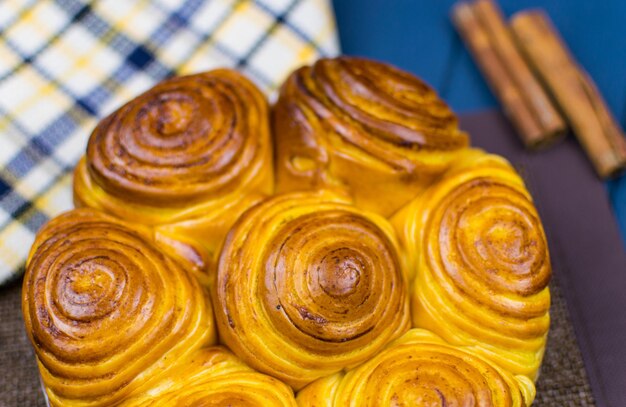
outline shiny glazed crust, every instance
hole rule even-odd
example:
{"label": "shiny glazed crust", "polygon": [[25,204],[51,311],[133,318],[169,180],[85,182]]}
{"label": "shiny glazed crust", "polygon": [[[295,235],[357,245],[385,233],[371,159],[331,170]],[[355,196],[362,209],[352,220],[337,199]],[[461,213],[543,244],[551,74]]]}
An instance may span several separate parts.
{"label": "shiny glazed crust", "polygon": [[274,378],[255,371],[244,364],[225,348],[219,346],[200,349],[190,356],[189,362],[183,365],[179,365],[167,373],[160,382],[149,391],[126,401],[122,405],[126,407],[160,407],[183,406],[221,407],[226,406],[249,407],[295,407],[296,403],[292,389],[282,382]]}
{"label": "shiny glazed crust", "polygon": [[315,193],[296,193],[276,196],[253,208],[242,216],[228,235],[220,258],[213,299],[220,336],[225,344],[253,368],[278,378],[298,389],[318,378],[357,364],[371,357],[387,343],[407,330],[409,323],[407,280],[393,229],[382,217],[356,209],[344,199],[324,191]]}
{"label": "shiny glazed crust", "polygon": [[279,98],[273,110],[273,127],[275,140],[277,188],[279,192],[305,189],[342,188],[354,197],[357,206],[386,215],[391,214],[414,196],[446,169],[468,142],[467,135],[458,129],[456,117],[430,87],[411,74],[382,63],[351,57],[340,57],[332,59],[321,59],[311,66],[302,67],[290,75],[281,89]]}
{"label": "shiny glazed crust", "polygon": [[413,326],[432,330],[452,344],[475,347],[479,352],[515,374],[523,374],[535,380],[543,357],[549,325],[550,292],[547,286],[551,275],[551,269],[546,240],[540,220],[522,180],[504,159],[477,151],[469,151],[443,178],[395,215],[393,221],[409,254],[410,271],[414,279],[411,290]]}
{"label": "shiny glazed crust", "polygon": [[74,198],[76,206],[88,206],[133,222],[154,226],[159,240],[172,254],[187,260],[203,272],[212,267],[223,239],[229,228],[243,211],[273,191],[273,172],[267,101],[262,93],[245,77],[233,70],[221,69],[203,73],[166,80],[123,106],[100,122],[89,139],[86,155],[76,167],[74,181]]}
{"label": "shiny glazed crust", "polygon": [[523,407],[530,406],[535,395],[534,384],[526,376],[514,376],[468,348],[451,346],[429,331],[418,329],[412,329],[375,356],[355,369],[320,379],[301,390],[296,398],[300,407],[331,407],[356,406],[363,407],[394,406],[471,406],[494,407]]}
{"label": "shiny glazed crust", "polygon": [[23,286],[22,308],[27,332],[35,349],[43,382],[52,405],[103,406],[114,404],[149,387],[156,379],[185,358],[196,349],[214,342],[216,337],[211,305],[206,292],[195,279],[174,261],[161,254],[146,231],[90,209],[78,209],[64,214],[52,220],[38,233],[27,263]]}
{"label": "shiny glazed crust", "polygon": [[[468,147],[468,136],[459,130],[456,117],[428,86],[408,73],[382,63],[341,56],[298,69],[285,82],[271,114],[264,96],[253,84],[235,71],[223,69],[164,81],[115,111],[96,127],[74,175],[74,200],[81,208],[54,218],[39,231],[27,262],[22,301],[26,329],[36,353],[46,391],[53,406],[294,405],[309,406],[462,405],[528,407],[532,402],[550,321],[550,261],[542,224],[522,180],[506,160]],[[270,114],[274,139],[275,169],[270,131]],[[218,332],[224,347],[214,346]]]}

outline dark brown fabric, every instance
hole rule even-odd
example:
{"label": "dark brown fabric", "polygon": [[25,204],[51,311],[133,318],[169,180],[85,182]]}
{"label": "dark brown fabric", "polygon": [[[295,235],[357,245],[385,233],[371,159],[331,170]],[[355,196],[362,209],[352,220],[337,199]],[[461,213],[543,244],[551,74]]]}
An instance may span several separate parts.
{"label": "dark brown fabric", "polygon": [[[550,245],[555,277],[552,284],[553,304],[551,309],[552,323],[547,350],[538,384],[538,392],[535,406],[595,406],[591,386],[598,406],[626,406],[626,386],[617,386],[626,382],[626,352],[622,350],[626,339],[626,297],[618,294],[626,292],[626,257],[601,183],[597,180],[575,142],[569,141],[547,152],[532,154],[525,152],[515,137],[507,122],[498,113],[485,113],[462,119],[463,126],[470,131],[475,144],[508,157],[524,175],[534,196],[545,225]],[[21,317],[20,296],[21,284],[17,282],[0,290],[0,406],[44,406],[44,402],[33,354],[25,334]],[[617,347],[616,340],[621,340],[621,346]]]}

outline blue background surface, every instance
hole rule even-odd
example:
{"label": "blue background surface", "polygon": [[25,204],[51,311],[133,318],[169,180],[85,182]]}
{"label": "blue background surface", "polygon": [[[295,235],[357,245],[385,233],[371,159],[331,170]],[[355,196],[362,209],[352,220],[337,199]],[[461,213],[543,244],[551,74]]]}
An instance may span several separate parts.
{"label": "blue background surface", "polygon": [[[334,4],[342,49],[345,54],[365,56],[389,62],[416,74],[436,88],[442,97],[460,114],[497,107],[498,105],[450,22],[449,13],[454,0],[335,0]],[[519,10],[540,7],[546,10],[575,57],[594,79],[622,127],[626,126],[626,1],[620,0],[591,1],[587,0],[534,1],[528,0],[500,0],[499,4],[507,17]],[[626,175],[606,184],[626,244]]]}

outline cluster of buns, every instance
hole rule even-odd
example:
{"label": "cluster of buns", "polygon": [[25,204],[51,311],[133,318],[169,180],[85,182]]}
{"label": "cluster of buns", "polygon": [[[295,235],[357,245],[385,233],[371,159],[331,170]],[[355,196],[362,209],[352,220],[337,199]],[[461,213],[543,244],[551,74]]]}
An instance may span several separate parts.
{"label": "cluster of buns", "polygon": [[51,220],[38,234],[28,260],[23,289],[23,311],[27,331],[34,347],[47,396],[52,406],[235,406],[380,406],[395,405],[530,406],[549,328],[550,264],[543,228],[523,181],[505,160],[469,147],[468,136],[458,128],[457,118],[429,87],[412,75],[385,64],[356,58],[324,59],[291,73],[272,108],[254,84],[233,70],[218,70],[164,81],[103,119],[91,134],[85,155],[75,169],[74,190],[76,209]]}

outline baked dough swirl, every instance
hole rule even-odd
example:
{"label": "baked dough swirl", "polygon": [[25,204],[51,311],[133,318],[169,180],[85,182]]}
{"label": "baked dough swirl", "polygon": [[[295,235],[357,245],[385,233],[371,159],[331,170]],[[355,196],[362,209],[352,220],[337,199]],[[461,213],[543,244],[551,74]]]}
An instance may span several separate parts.
{"label": "baked dough swirl", "polygon": [[24,279],[22,305],[26,329],[36,353],[43,382],[52,405],[99,406],[111,405],[148,387],[150,383],[192,352],[215,341],[215,328],[209,298],[197,281],[174,261],[163,255],[150,239],[149,233],[108,216],[88,209],[78,209],[54,218],[38,233],[28,260]]}
{"label": "baked dough swirl", "polygon": [[191,356],[189,363],[180,365],[170,371],[163,380],[152,389],[138,397],[129,400],[123,403],[123,407],[159,407],[184,406],[221,407],[226,406],[249,407],[295,407],[296,403],[292,389],[288,386],[275,378],[257,372],[247,366],[226,349],[222,347],[211,347],[201,349]]}
{"label": "baked dough swirl", "polygon": [[316,193],[296,193],[276,196],[244,213],[228,235],[220,258],[213,300],[220,337],[229,348],[253,368],[278,378],[297,389],[318,378],[357,364],[372,356],[386,344],[409,328],[409,305],[406,275],[398,253],[398,244],[392,227],[383,217],[356,209],[344,198],[323,191]]}
{"label": "baked dough swirl", "polygon": [[273,122],[276,150],[277,190],[282,191],[325,188],[345,188],[353,197],[357,206],[388,216],[413,197],[449,166],[451,162],[468,144],[467,135],[458,129],[457,118],[431,88],[413,75],[386,64],[354,57],[339,57],[332,59],[320,59],[314,65],[301,68],[292,73],[281,89],[279,98],[273,110]]}
{"label": "baked dough swirl", "polygon": [[347,374],[339,373],[316,381],[299,392],[297,400],[300,407],[387,406],[453,406],[520,407],[530,406],[535,395],[534,384],[526,376],[514,376],[467,348],[451,346],[429,331],[418,329],[412,329],[377,355]]}
{"label": "baked dough swirl", "polygon": [[551,275],[551,268],[544,232],[538,215],[522,180],[504,159],[473,150],[461,160],[437,183],[395,215],[393,221],[408,251],[411,272],[416,273],[412,288],[412,316],[414,326],[431,330],[452,344],[472,346],[479,352],[515,374],[524,374],[535,380],[544,352],[549,324],[550,293],[547,286]]}
{"label": "baked dough swirl", "polygon": [[74,198],[77,206],[90,206],[129,221],[155,226],[158,240],[170,248],[172,253],[186,259],[205,271],[217,257],[220,244],[229,228],[243,211],[273,191],[273,171],[267,100],[256,86],[235,70],[221,69],[203,73],[166,80],[126,104],[100,122],[89,139],[86,156],[80,161],[75,171]]}

